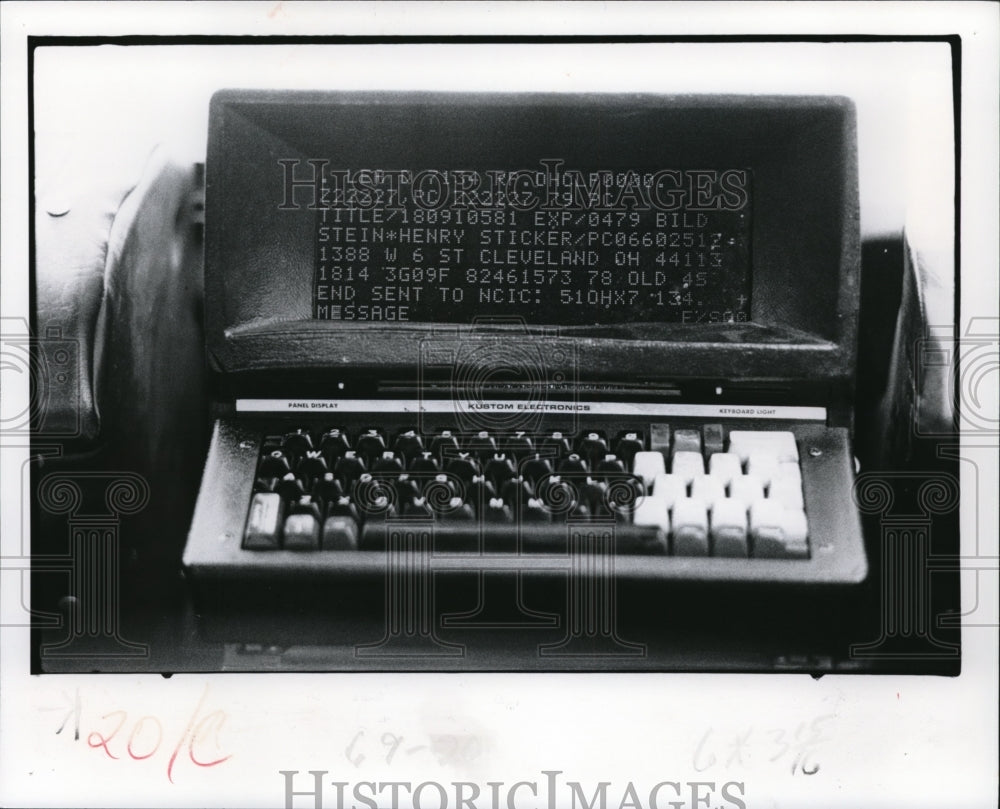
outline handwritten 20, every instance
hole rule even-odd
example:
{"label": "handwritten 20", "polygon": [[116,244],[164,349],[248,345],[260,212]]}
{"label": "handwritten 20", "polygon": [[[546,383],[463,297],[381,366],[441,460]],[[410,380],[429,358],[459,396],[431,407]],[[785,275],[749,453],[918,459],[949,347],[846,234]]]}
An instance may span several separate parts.
{"label": "handwritten 20", "polygon": [[[153,713],[133,717],[126,710],[118,709],[102,714],[95,724],[97,726],[86,735],[86,743],[93,751],[100,751],[112,760],[139,762],[157,757],[164,762],[167,780],[174,782],[175,767],[188,762],[199,768],[215,767],[230,759],[233,754],[223,754],[220,736],[228,716],[225,710],[203,711],[208,689],[206,685],[183,731],[176,741],[165,732],[163,721]],[[83,701],[77,689],[70,709],[55,733],[60,735],[73,718],[74,741],[80,741]]]}

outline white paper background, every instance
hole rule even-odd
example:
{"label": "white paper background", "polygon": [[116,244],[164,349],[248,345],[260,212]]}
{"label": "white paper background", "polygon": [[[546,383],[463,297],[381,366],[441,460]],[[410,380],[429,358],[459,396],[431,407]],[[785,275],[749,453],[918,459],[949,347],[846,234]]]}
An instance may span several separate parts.
{"label": "white paper background", "polygon": [[[284,806],[283,769],[300,770],[295,789],[311,790],[310,769],[328,770],[325,781],[544,781],[542,770],[563,770],[562,779],[583,781],[588,797],[599,781],[610,781],[608,805],[617,807],[630,781],[646,806],[649,787],[663,780],[716,782],[711,806],[724,805],[717,788],[725,781],[744,782],[747,807],[996,805],[997,652],[995,627],[963,632],[963,673],[960,678],[653,675],[299,675],[132,677],[106,676],[27,676],[27,630],[3,629],[0,730],[0,805]],[[951,78],[948,46],[925,43],[660,44],[656,45],[140,46],[36,50],[35,107],[38,138],[84,138],[123,156],[161,140],[183,161],[203,159],[209,96],[218,87],[480,89],[588,91],[835,93],[854,97],[858,108],[863,236],[897,232],[905,223],[924,249],[947,260],[951,252],[952,182]],[[987,4],[709,4],[545,6],[455,5],[359,7],[235,4],[3,5],[2,314],[27,314],[26,34],[526,34],[851,33],[963,35],[963,316],[996,315],[997,24]],[[791,756],[768,762],[778,748],[761,746],[740,764],[727,764],[732,738],[751,729],[760,738],[829,716],[822,724],[831,741],[816,750],[817,775],[790,774]],[[979,492],[963,483],[963,552],[996,557],[995,447],[979,450]],[[21,547],[20,470],[27,451],[3,446],[3,555]],[[224,710],[225,722],[215,735],[206,724],[193,752],[203,760],[232,756],[214,768],[196,767],[182,744],[168,781],[169,757],[200,703],[199,717]],[[163,745],[149,759],[133,761],[120,749],[141,716],[155,716],[163,729]],[[964,609],[996,621],[996,570],[963,579]],[[128,713],[110,748],[117,760],[87,743],[90,732],[108,733]],[[453,735],[467,756],[441,765],[442,741]],[[72,741],[73,719],[56,734],[79,693],[81,740]],[[135,750],[144,753],[156,734],[151,719],[134,735]],[[386,764],[386,733],[404,738],[394,759]],[[666,790],[659,800],[692,805],[687,787],[680,798]],[[8,589],[3,598],[5,620],[19,608]],[[516,806],[545,805],[523,791]],[[337,805],[328,785],[323,806]],[[11,386],[4,397],[26,394]]]}

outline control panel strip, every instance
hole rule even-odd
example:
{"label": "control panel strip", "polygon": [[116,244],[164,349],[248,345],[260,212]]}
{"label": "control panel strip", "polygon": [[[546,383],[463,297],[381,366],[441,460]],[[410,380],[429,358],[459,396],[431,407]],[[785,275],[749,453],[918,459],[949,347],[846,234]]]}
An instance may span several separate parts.
{"label": "control panel strip", "polygon": [[236,411],[242,413],[317,412],[372,413],[407,412],[414,413],[501,412],[579,413],[647,417],[673,417],[771,419],[826,422],[828,410],[824,407],[717,404],[683,404],[679,403],[560,401],[431,399],[314,399],[245,398],[236,400]]}

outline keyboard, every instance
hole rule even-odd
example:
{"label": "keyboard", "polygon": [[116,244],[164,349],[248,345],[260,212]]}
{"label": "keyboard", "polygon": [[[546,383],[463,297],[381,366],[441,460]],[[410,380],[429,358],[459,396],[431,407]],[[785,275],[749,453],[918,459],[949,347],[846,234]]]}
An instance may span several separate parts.
{"label": "keyboard", "polygon": [[373,426],[352,430],[342,425],[301,426],[263,436],[241,547],[262,554],[283,549],[303,553],[330,551],[384,550],[392,528],[417,522],[430,523],[434,551],[479,553],[566,553],[570,530],[601,522],[613,528],[609,551],[641,555],[803,560],[810,557],[808,512],[805,505],[799,447],[794,433],[786,430],[726,430],[721,423],[674,429],[669,424],[655,423],[618,429],[504,433],[443,428],[424,434],[415,425],[394,430]]}
{"label": "keyboard", "polygon": [[242,415],[217,419],[183,562],[206,637],[238,643],[355,643],[408,614],[400,598],[433,625],[452,614],[521,611],[521,599],[556,614],[599,581],[629,613],[658,614],[627,604],[696,604],[710,598],[713,609],[763,609],[769,622],[807,600],[834,599],[866,578],[867,563],[857,510],[851,508],[854,467],[847,429],[810,421],[674,418],[668,422],[628,415],[600,414],[586,420],[547,413],[533,432],[462,429],[444,413],[384,412],[366,411],[311,416]]}

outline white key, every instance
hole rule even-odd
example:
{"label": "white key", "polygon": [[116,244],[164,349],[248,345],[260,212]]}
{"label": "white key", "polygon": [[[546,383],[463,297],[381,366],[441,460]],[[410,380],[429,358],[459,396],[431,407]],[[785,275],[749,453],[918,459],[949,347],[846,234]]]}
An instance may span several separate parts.
{"label": "white key", "polygon": [[703,475],[705,471],[703,459],[700,452],[679,451],[674,453],[672,465],[671,473],[678,476],[685,481],[685,485],[690,485],[694,478],[699,475]]}
{"label": "white key", "polygon": [[758,477],[751,475],[741,475],[734,478],[729,488],[729,494],[730,498],[741,502],[745,510],[749,509],[754,502],[764,499],[764,493],[763,486]]}
{"label": "white key", "polygon": [[794,433],[783,431],[730,431],[730,439],[729,452],[738,455],[745,464],[752,454],[765,454],[774,456],[778,461],[798,461],[799,458]]}
{"label": "white key", "polygon": [[712,552],[714,556],[747,558],[748,553],[746,508],[741,501],[726,498],[717,502],[711,514],[711,528]]}
{"label": "white key", "polygon": [[778,464],[777,468],[774,473],[772,478],[772,482],[779,480],[793,480],[801,485],[801,471],[798,462],[783,462]]}
{"label": "white key", "polygon": [[723,482],[719,477],[707,475],[701,475],[694,478],[691,489],[691,497],[701,499],[705,504],[708,510],[712,510],[717,501],[725,498],[725,487]]}
{"label": "white key", "polygon": [[756,476],[765,487],[769,486],[779,467],[779,463],[775,456],[764,453],[751,454],[747,462],[747,474]]}
{"label": "white key", "polygon": [[732,453],[713,453],[709,459],[709,474],[722,480],[724,486],[728,486],[731,482],[733,478],[742,474],[741,462],[738,456]]}
{"label": "white key", "polygon": [[801,483],[797,480],[787,478],[785,479],[775,479],[771,484],[768,490],[768,499],[775,500],[788,509],[799,510],[804,509],[804,503]]}
{"label": "white key", "polygon": [[669,533],[670,527],[670,521],[667,504],[665,500],[655,496],[641,496],[636,499],[633,514],[633,523],[638,526],[649,526],[660,528],[665,535]]}
{"label": "white key", "polygon": [[806,517],[803,511],[783,508],[776,500],[762,500],[754,503],[750,511],[750,530],[753,543],[753,555],[758,558],[808,558],[809,554],[807,540],[808,530]]}
{"label": "white key", "polygon": [[708,523],[705,503],[700,499],[684,497],[680,499],[674,504],[671,520],[673,528],[673,553],[678,556],[707,556],[709,552],[708,531]]}
{"label": "white key", "polygon": [[643,483],[648,489],[658,475],[665,474],[665,463],[663,453],[656,451],[640,451],[635,454],[633,461],[633,466],[632,471],[634,475],[642,479]]}
{"label": "white key", "polygon": [[672,508],[676,500],[687,495],[686,483],[681,477],[671,474],[664,474],[656,477],[653,483],[652,494],[656,497],[664,500],[667,508]]}

